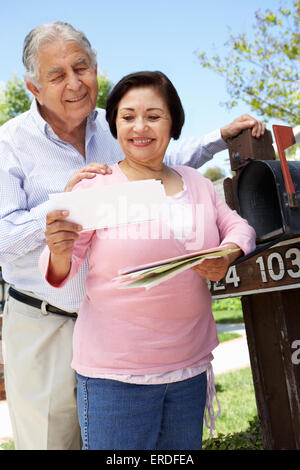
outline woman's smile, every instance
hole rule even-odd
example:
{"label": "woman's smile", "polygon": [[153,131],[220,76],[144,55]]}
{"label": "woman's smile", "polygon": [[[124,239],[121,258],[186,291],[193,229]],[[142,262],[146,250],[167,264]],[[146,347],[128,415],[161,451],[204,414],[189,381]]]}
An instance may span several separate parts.
{"label": "woman's smile", "polygon": [[133,145],[137,146],[138,147],[144,147],[150,145],[155,139],[143,137],[134,137],[128,140],[133,143]]}

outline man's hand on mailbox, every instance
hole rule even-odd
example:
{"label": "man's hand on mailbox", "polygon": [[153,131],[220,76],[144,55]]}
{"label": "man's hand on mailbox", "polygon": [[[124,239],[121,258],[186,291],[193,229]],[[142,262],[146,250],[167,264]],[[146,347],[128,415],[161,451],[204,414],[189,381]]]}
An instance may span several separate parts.
{"label": "man's hand on mailbox", "polygon": [[201,264],[194,266],[192,269],[196,271],[200,275],[206,279],[215,282],[219,281],[224,278],[227,272],[229,265],[236,259],[241,256],[243,252],[239,248],[236,244],[228,244],[223,246],[224,250],[229,249],[234,249],[238,248],[239,250],[219,258],[207,258],[202,261]]}
{"label": "man's hand on mailbox", "polygon": [[226,141],[230,138],[234,137],[244,130],[250,128],[252,129],[252,136],[258,138],[264,134],[266,126],[263,122],[254,118],[247,114],[243,114],[237,118],[229,124],[221,127],[221,135],[224,141]]}

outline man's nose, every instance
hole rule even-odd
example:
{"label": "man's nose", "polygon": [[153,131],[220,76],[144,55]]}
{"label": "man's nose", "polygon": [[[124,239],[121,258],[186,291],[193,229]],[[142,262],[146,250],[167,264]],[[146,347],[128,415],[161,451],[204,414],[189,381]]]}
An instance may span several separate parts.
{"label": "man's nose", "polygon": [[77,74],[73,71],[71,71],[68,76],[67,81],[67,86],[68,88],[73,90],[77,90],[81,87],[82,83]]}

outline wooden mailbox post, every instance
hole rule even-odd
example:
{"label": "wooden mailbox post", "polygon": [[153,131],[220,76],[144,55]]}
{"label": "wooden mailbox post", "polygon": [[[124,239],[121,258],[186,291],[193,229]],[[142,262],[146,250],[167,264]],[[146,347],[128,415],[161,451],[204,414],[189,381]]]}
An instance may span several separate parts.
{"label": "wooden mailbox post", "polygon": [[[259,251],[252,257],[230,267],[225,278],[217,283],[210,283],[212,298],[217,299],[233,296],[241,296],[243,313],[248,345],[255,392],[264,448],[270,450],[300,450],[300,235],[290,234],[288,239],[273,240],[273,245]],[[271,134],[268,130],[264,137],[258,140],[251,137],[250,129],[228,142],[232,169],[237,171],[236,176],[224,180],[225,197],[229,206],[239,212],[239,207],[236,189],[240,171],[248,162],[242,158],[243,153],[254,159],[275,159]],[[300,210],[294,216],[300,218]]]}

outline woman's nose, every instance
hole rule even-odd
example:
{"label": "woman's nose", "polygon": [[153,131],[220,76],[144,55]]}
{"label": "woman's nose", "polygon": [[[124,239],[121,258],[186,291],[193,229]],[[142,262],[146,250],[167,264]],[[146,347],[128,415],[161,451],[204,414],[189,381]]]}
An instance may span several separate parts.
{"label": "woman's nose", "polygon": [[134,130],[140,132],[146,129],[148,126],[144,118],[140,117],[141,118],[136,118],[135,121],[134,126]]}

